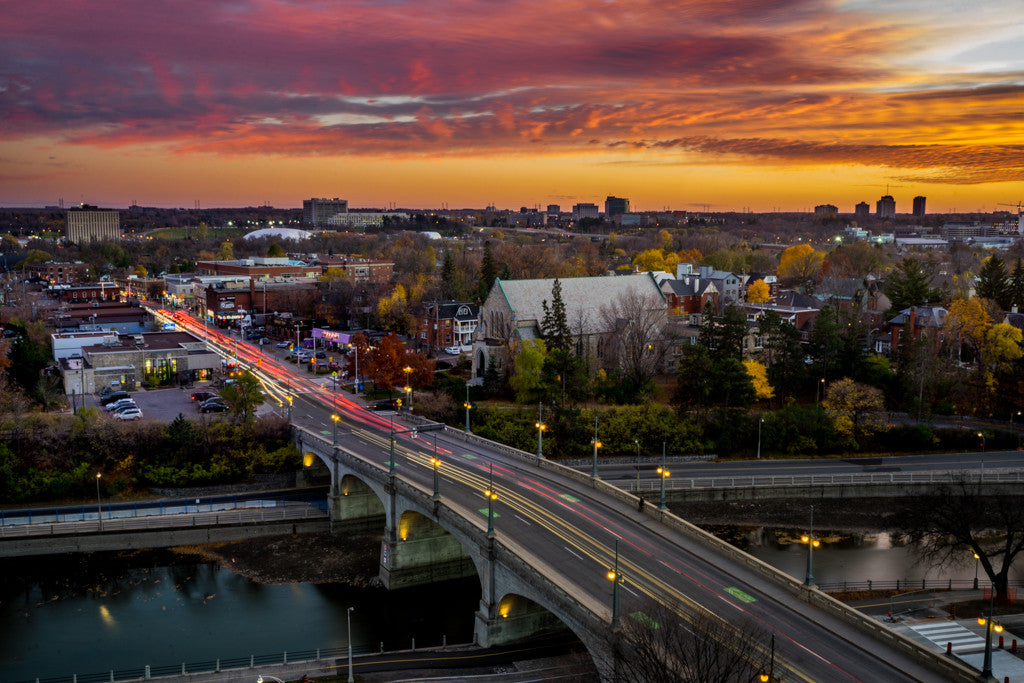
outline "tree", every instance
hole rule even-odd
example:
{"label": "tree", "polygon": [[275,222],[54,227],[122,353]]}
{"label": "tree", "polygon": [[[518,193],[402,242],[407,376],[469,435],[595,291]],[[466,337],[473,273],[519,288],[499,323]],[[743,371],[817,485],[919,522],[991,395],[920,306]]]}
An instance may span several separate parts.
{"label": "tree", "polygon": [[133,269],[131,274],[137,276],[141,278],[146,278],[148,274],[147,269],[141,265],[136,265]]}
{"label": "tree", "polygon": [[965,345],[973,351],[973,358],[981,364],[981,352],[985,342],[986,334],[992,323],[992,319],[986,308],[984,300],[977,297],[967,299],[959,298],[950,303],[944,328],[948,335],[955,340],[958,360],[962,360],[962,351]]}
{"label": "tree", "polygon": [[840,328],[835,311],[830,306],[825,306],[819,312],[815,319],[809,338],[809,355],[814,360],[816,377],[828,379],[836,374],[841,344],[840,333]]}
{"label": "tree", "polygon": [[863,436],[872,432],[884,423],[885,416],[882,392],[877,388],[858,383],[849,378],[843,378],[828,385],[822,407],[833,417],[836,431],[852,438],[856,443]]}
{"label": "tree", "polygon": [[677,411],[683,413],[690,404],[696,406],[698,417],[702,417],[704,406],[725,408],[748,407],[754,398],[754,385],[741,360],[727,355],[716,355],[703,346],[699,344],[685,347],[680,361],[674,400],[677,405]]}
{"label": "tree", "polygon": [[396,387],[404,385],[405,377],[403,369],[406,365],[406,349],[395,333],[390,333],[379,341],[376,346],[366,352],[360,349],[361,372],[372,379],[375,385],[390,391]]}
{"label": "tree", "polygon": [[27,333],[14,338],[8,356],[11,365],[7,368],[8,378],[28,395],[39,401],[42,397],[40,390],[40,373],[49,364],[51,357],[45,345],[32,341]]}
{"label": "tree", "polygon": [[767,379],[767,373],[766,368],[762,363],[752,360],[744,360],[743,365],[751,380],[755,395],[758,400],[768,400],[774,397],[774,391]]}
{"label": "tree", "polygon": [[810,244],[800,244],[786,248],[780,257],[778,272],[779,278],[794,284],[801,285],[812,288],[824,261],[824,253],[816,251]]}
{"label": "tree", "polygon": [[770,289],[763,279],[757,279],[748,287],[747,294],[747,301],[751,303],[767,303],[770,299]]}
{"label": "tree", "polygon": [[247,369],[237,377],[234,383],[224,387],[219,393],[224,400],[230,411],[237,421],[244,423],[251,423],[254,418],[256,408],[265,402],[265,397],[260,380]]}
{"label": "tree", "polygon": [[994,301],[1003,310],[1008,310],[1012,304],[1012,294],[1010,278],[1003,261],[996,254],[986,258],[979,273],[979,279],[977,287],[977,296]]}
{"label": "tree", "polygon": [[234,259],[234,255],[233,246],[230,240],[225,240],[219,247],[216,258],[221,261],[228,261]]}
{"label": "tree", "polygon": [[445,251],[440,276],[441,297],[446,300],[457,300],[462,299],[463,285],[461,276],[457,269],[452,250]]}
{"label": "tree", "polygon": [[1024,548],[1024,503],[1019,496],[1002,494],[988,486],[962,477],[948,483],[939,484],[926,494],[899,498],[897,508],[892,514],[888,526],[908,535],[923,560],[932,565],[968,562],[976,553],[980,565],[995,588],[996,600],[1002,604],[1008,603],[1008,576],[1014,561]]}
{"label": "tree", "polygon": [[775,390],[789,396],[803,386],[807,370],[804,360],[805,354],[801,340],[800,331],[791,323],[783,321],[775,310],[767,310],[758,321],[758,333],[762,338],[762,354],[767,370],[768,379]]}
{"label": "tree", "polygon": [[392,292],[389,296],[381,298],[378,302],[378,317],[381,327],[386,331],[408,334],[412,320],[409,310],[407,297],[405,288],[400,284],[396,284]]}
{"label": "tree", "polygon": [[287,256],[285,252],[281,245],[277,243],[271,243],[268,247],[266,254],[267,257],[276,258]]}
{"label": "tree", "polygon": [[709,350],[717,357],[731,357],[738,361],[742,360],[744,343],[747,332],[746,316],[735,304],[730,304],[724,309],[722,317],[714,317],[705,313],[699,336],[699,343]]}
{"label": "tree", "polygon": [[485,240],[483,256],[481,261],[480,276],[477,292],[477,297],[480,302],[485,301],[498,274],[497,267],[490,240]]}
{"label": "tree", "polygon": [[727,620],[702,608],[695,612],[678,604],[666,605],[648,599],[641,608],[622,618],[621,630],[609,630],[609,651],[614,659],[606,668],[618,674],[617,680],[640,681],[647,683],[704,683],[708,681],[755,681],[761,673],[769,673],[769,636],[752,622]]}
{"label": "tree", "polygon": [[549,351],[561,350],[568,353],[571,349],[571,333],[568,323],[565,306],[561,293],[561,285],[559,279],[555,278],[552,285],[550,308],[546,299],[541,302],[544,313],[541,324],[541,331]]}
{"label": "tree", "polygon": [[1010,280],[1010,301],[1011,307],[1016,306],[1018,311],[1024,311],[1024,268],[1021,259],[1017,259]]}
{"label": "tree", "polygon": [[921,261],[911,258],[906,258],[889,274],[884,283],[883,290],[891,303],[890,311],[886,314],[887,318],[894,312],[902,311],[910,307],[932,302],[938,300],[940,294],[930,286],[933,276],[932,268],[924,266]]}
{"label": "tree", "polygon": [[542,373],[546,355],[545,341],[539,339],[528,339],[523,342],[515,359],[515,370],[509,382],[516,394],[516,400],[521,403],[531,403],[536,401],[542,385]]}
{"label": "tree", "polygon": [[1012,363],[1022,357],[1021,343],[1024,335],[1020,329],[1006,323],[999,323],[990,327],[985,333],[985,343],[983,348],[982,359],[985,368],[991,372],[1006,372],[1010,370]]}
{"label": "tree", "polygon": [[632,290],[620,295],[617,299],[600,308],[600,312],[605,328],[612,331],[606,342],[606,360],[609,367],[617,367],[638,390],[652,380],[660,368],[664,358],[663,332],[666,316],[663,299],[657,295],[646,296]]}

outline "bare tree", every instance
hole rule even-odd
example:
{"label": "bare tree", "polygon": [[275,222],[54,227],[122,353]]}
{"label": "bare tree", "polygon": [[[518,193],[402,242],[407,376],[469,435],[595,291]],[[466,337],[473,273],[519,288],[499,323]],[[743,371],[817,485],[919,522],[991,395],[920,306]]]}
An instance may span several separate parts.
{"label": "bare tree", "polygon": [[905,533],[915,543],[921,560],[936,564],[964,564],[975,556],[996,590],[996,601],[1005,602],[1008,597],[1008,577],[1013,562],[1024,549],[1024,507],[1021,497],[995,493],[982,484],[962,476],[948,483],[936,485],[928,494],[901,498],[889,521],[890,528]]}
{"label": "bare tree", "polygon": [[605,329],[610,330],[606,347],[605,365],[617,367],[639,387],[653,378],[661,366],[666,351],[663,336],[667,313],[664,300],[655,295],[644,295],[635,291],[623,294],[599,310]]}
{"label": "bare tree", "polygon": [[[679,608],[649,601],[641,609],[623,617],[621,629],[609,636],[609,649],[614,659],[609,669],[615,671],[616,680],[656,683],[696,683],[757,680],[760,673],[768,674],[771,666],[768,634],[751,623],[732,624],[709,612],[683,617]],[[776,662],[775,671],[781,671]]]}

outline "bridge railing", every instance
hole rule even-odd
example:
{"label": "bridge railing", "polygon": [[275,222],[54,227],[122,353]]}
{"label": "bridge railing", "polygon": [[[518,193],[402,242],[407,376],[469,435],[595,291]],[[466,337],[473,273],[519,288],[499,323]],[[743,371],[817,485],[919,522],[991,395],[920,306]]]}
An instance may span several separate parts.
{"label": "bridge railing", "polygon": [[[720,477],[669,478],[665,482],[666,490],[714,488],[767,487],[825,485],[847,485],[921,483],[949,483],[962,480],[972,483],[1024,483],[1024,471],[969,473],[946,471],[926,472],[853,473],[841,474],[763,475]],[[662,484],[659,480],[640,480],[639,487],[635,481],[630,481],[627,486],[628,490],[642,492],[658,492]]]}
{"label": "bridge railing", "polygon": [[[816,584],[819,590],[830,593],[841,592],[880,591],[919,591],[932,590],[936,591],[971,590],[977,590],[976,583],[973,579],[955,579],[949,578],[921,579],[898,578],[877,580],[873,579],[836,581]],[[1024,587],[1024,580],[1009,580],[1007,584],[1011,587]],[[988,578],[983,578],[977,585],[988,587]]]}
{"label": "bridge railing", "polygon": [[264,507],[213,512],[137,517],[127,517],[98,520],[94,511],[91,518],[84,521],[10,525],[0,527],[0,538],[17,538],[101,532],[113,532],[212,526],[318,518],[327,518],[327,512],[319,507],[300,503],[291,503],[273,507]]}

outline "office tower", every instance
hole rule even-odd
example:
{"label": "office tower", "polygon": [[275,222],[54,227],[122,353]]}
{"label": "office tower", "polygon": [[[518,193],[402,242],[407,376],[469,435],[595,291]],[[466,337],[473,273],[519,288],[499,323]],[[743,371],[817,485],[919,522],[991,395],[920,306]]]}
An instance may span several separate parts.
{"label": "office tower", "polygon": [[605,201],[605,214],[606,218],[610,218],[622,215],[629,212],[629,198],[620,198],[612,196],[608,196]]}
{"label": "office tower", "polygon": [[830,215],[834,215],[838,213],[838,207],[834,205],[825,204],[814,206],[814,215],[819,216]]}
{"label": "office tower", "polygon": [[332,199],[322,198],[314,198],[303,201],[303,225],[313,227],[328,227],[330,218],[338,214],[348,213],[348,202],[336,197]]}
{"label": "office tower", "polygon": [[599,216],[599,208],[596,204],[590,203],[578,203],[573,206],[573,221],[577,222],[585,218],[597,219]]}
{"label": "office tower", "polygon": [[79,208],[67,210],[65,238],[70,242],[78,244],[94,241],[113,241],[120,240],[121,234],[119,223],[119,214],[116,210],[108,209],[101,209],[95,206],[83,204]]}
{"label": "office tower", "polygon": [[855,210],[854,214],[856,219],[865,219],[869,218],[870,214],[870,205],[866,202],[860,202],[855,205]]}
{"label": "office tower", "polygon": [[915,217],[922,218],[926,215],[926,196],[917,196],[913,198],[913,214]]}
{"label": "office tower", "polygon": [[890,195],[886,195],[881,197],[876,204],[876,217],[881,219],[890,218],[894,218],[896,213],[895,206],[895,199]]}

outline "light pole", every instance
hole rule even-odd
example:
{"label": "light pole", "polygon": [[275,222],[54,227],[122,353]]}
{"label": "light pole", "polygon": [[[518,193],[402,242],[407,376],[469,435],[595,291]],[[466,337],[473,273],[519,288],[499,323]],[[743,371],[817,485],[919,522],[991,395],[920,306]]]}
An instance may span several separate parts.
{"label": "light pole", "polygon": [[96,477],[96,490],[97,494],[98,514],[98,530],[102,532],[102,507],[101,503],[99,483],[100,483],[101,474],[97,472]]}
{"label": "light pole", "polygon": [[407,395],[407,411],[411,413],[412,409],[412,387],[408,385],[403,388],[403,389]]}
{"label": "light pole", "polygon": [[538,430],[538,447],[537,454],[538,458],[543,458],[543,432],[545,431],[546,427],[542,419],[542,402],[539,405],[539,419],[535,426]]}
{"label": "light pole", "polygon": [[978,623],[986,626],[986,631],[985,646],[983,664],[981,675],[981,679],[985,681],[996,681],[992,672],[992,633],[993,629],[1001,633],[1003,629],[1002,625],[994,624],[993,620],[994,612],[994,598],[995,590],[994,583],[990,589],[990,611],[987,621],[984,616],[979,616]]}
{"label": "light pole", "polygon": [[981,452],[985,453],[985,438],[983,433],[979,431],[977,435],[980,440],[980,444]]}
{"label": "light pole", "polygon": [[347,607],[347,630],[348,652],[348,683],[354,683],[353,664],[353,650],[351,634],[351,614],[354,610],[354,607]]}
{"label": "light pole", "polygon": [[355,353],[354,375],[355,387],[355,391],[352,393],[358,393],[359,389],[359,377],[358,354],[358,346],[354,343],[349,343],[350,347],[354,349]]}
{"label": "light pole", "polygon": [[670,476],[670,472],[666,466],[666,445],[663,441],[663,455],[661,467],[657,468],[657,472],[660,476],[660,498],[659,509],[664,510],[667,508],[665,491],[665,480]]}
{"label": "light pole", "polygon": [[757,453],[757,459],[760,459],[761,455],[761,431],[764,419],[759,417],[758,428]]}
{"label": "light pole", "polygon": [[612,609],[612,628],[615,629],[619,627],[619,584],[624,580],[618,569],[618,539],[616,539],[614,546],[614,564],[607,574],[608,579],[613,582]]}
{"label": "light pole", "polygon": [[390,437],[390,447],[389,470],[389,477],[395,477],[395,439],[394,418],[392,414],[391,418]]}
{"label": "light pole", "polygon": [[974,553],[973,555],[976,562],[974,578],[973,583],[973,589],[976,590],[978,589],[978,570],[980,561],[980,557],[978,553]]}
{"label": "light pole", "polygon": [[286,398],[288,405],[288,412],[287,416],[290,423],[292,419],[292,413],[293,397],[289,394]]}
{"label": "light pole", "polygon": [[598,477],[598,450],[603,444],[598,440],[597,431],[598,418],[595,414],[594,429],[594,436],[592,440],[593,448],[593,459],[592,478],[596,480]]}
{"label": "light pole", "polygon": [[469,386],[467,382],[466,387],[466,400],[463,405],[465,409],[465,433],[468,434],[470,433],[470,410],[472,406],[469,400]]}
{"label": "light pole", "polygon": [[819,397],[824,387],[825,379],[821,378],[816,385],[816,405],[819,404]]}
{"label": "light pole", "polygon": [[637,450],[636,475],[636,491],[639,496],[640,484],[640,445],[637,439],[633,439]]}
{"label": "light pole", "polygon": [[801,541],[807,544],[808,552],[807,551],[806,572],[804,586],[811,587],[815,586],[812,568],[812,562],[813,548],[818,547],[821,543],[813,536],[813,504],[810,507],[810,520],[809,531],[807,535],[802,536]]}
{"label": "light pole", "polygon": [[774,657],[775,643],[774,632],[771,636],[770,663],[769,669],[767,673],[760,673],[759,678],[762,683],[770,683],[774,678]]}
{"label": "light pole", "polygon": [[333,446],[337,448],[337,434],[338,422],[341,418],[337,415],[332,413],[331,418],[333,422]]}
{"label": "light pole", "polygon": [[493,483],[493,464],[489,464],[489,478],[488,489],[483,492],[488,501],[488,520],[487,539],[494,539],[493,510],[493,502],[497,497],[496,491],[494,490]]}

